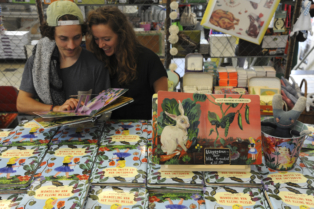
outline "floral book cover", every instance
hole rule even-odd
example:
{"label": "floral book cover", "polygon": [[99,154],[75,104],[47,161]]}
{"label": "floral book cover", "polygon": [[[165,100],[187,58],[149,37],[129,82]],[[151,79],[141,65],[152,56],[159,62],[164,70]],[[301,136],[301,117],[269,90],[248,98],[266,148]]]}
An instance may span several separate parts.
{"label": "floral book cover", "polygon": [[20,146],[16,147],[0,147],[0,188],[5,187],[12,186],[17,188],[20,187],[24,187],[30,183],[39,163],[41,162],[46,150],[46,146]]}
{"label": "floral book cover", "polygon": [[208,4],[205,12],[201,22],[201,25],[208,27],[217,31],[219,31],[259,45],[263,39],[265,33],[276,10],[280,0],[215,0],[211,0]]}
{"label": "floral book cover", "polygon": [[148,142],[148,145],[152,145],[157,139],[157,110],[158,94],[154,94],[152,100],[152,134],[151,138]]}
{"label": "floral book cover", "polygon": [[90,192],[89,192],[85,209],[131,209],[135,208],[144,209],[148,208],[148,191],[144,188],[134,188],[122,187],[112,186],[114,187],[106,186],[102,187],[98,186],[92,186]]}
{"label": "floral book cover", "polygon": [[[55,112],[51,111],[39,112],[33,112],[37,115],[44,118],[58,118],[63,117],[84,116],[94,116],[108,105],[114,101],[126,92],[129,90],[127,89],[111,88],[106,90],[87,102],[86,105],[83,105],[77,108],[77,110],[65,111]],[[90,95],[85,95],[85,99],[83,94],[80,98],[78,98],[80,103],[84,103],[86,98],[88,100]]]}
{"label": "floral book cover", "polygon": [[310,124],[304,124],[307,125],[308,130],[313,131],[311,132],[313,133],[308,136],[306,136],[306,138],[304,142],[303,147],[304,148],[314,149],[314,125]]}
{"label": "floral book cover", "polygon": [[171,187],[180,187],[184,186],[186,189],[186,187],[197,188],[203,187],[203,172],[195,171],[163,171],[158,163],[153,161],[152,148],[153,147],[149,146],[147,151],[148,155],[147,181],[147,186],[150,187],[162,186]]}
{"label": "floral book cover", "polygon": [[203,192],[199,191],[195,191],[193,192],[188,190],[184,191],[185,190],[172,191],[162,190],[159,192],[149,192],[149,209],[158,209],[162,208],[171,209],[206,209],[205,205],[205,201],[203,197]]}
{"label": "floral book cover", "polygon": [[93,166],[93,163],[98,147],[95,145],[52,145],[47,152],[47,153],[36,172],[34,176],[35,178],[44,177],[47,181],[64,180],[88,180]]}
{"label": "floral book cover", "polygon": [[208,172],[204,172],[204,174],[205,182],[206,186],[227,186],[248,187],[262,187],[262,180],[263,176],[258,172],[255,165],[251,165],[251,171],[249,172],[236,172],[228,171],[214,172],[216,171]]}
{"label": "floral book cover", "polygon": [[1,194],[0,197],[0,209],[16,209],[20,202],[23,198],[24,194],[20,193],[15,193],[13,194]]}
{"label": "floral book cover", "polygon": [[99,185],[115,183],[116,184],[126,184],[130,186],[135,185],[143,185],[146,183],[147,171],[147,154],[145,145],[116,145],[112,146],[100,146],[95,162],[90,180],[94,185]]}
{"label": "floral book cover", "polygon": [[312,182],[314,178],[313,175],[306,167],[301,161],[302,160],[298,159],[293,169],[288,171],[277,171],[270,168],[266,166],[264,162],[260,165],[255,165],[257,169],[263,176],[263,184],[266,189],[270,186],[274,186],[278,189],[281,188],[286,187],[290,189],[302,189],[313,188],[313,182]]}
{"label": "floral book cover", "polygon": [[148,122],[145,120],[116,120],[112,121],[107,121],[104,127],[103,135],[101,137],[101,145],[144,145],[148,142],[147,141],[148,134],[151,134],[152,130],[148,130]]}
{"label": "floral book cover", "polygon": [[89,185],[84,182],[76,180],[72,181],[71,180],[61,181],[47,181],[43,179],[36,179],[31,185],[17,208],[20,209],[32,209],[36,208],[51,209],[83,209],[84,207],[86,197],[89,189]]}
{"label": "floral book cover", "polygon": [[266,199],[264,197],[262,190],[259,188],[252,188],[230,187],[206,187],[206,192],[205,190],[204,196],[206,203],[206,209],[244,209],[242,208],[249,209],[254,209],[258,208],[265,209],[270,209]]}
{"label": "floral book cover", "polygon": [[55,145],[57,144],[61,145],[78,144],[76,145],[83,144],[97,144],[99,139],[100,139],[102,130],[102,126],[100,125],[98,126],[84,128],[83,126],[74,127],[66,126],[62,126],[56,134],[52,139],[50,143],[51,145]]}
{"label": "floral book cover", "polygon": [[264,191],[265,196],[267,199],[269,203],[271,209],[310,209],[314,208],[314,198],[313,194],[314,192],[313,190],[295,189],[288,188],[288,187],[284,188],[268,187],[268,189]]}
{"label": "floral book cover", "polygon": [[314,174],[314,150],[307,150],[305,151],[300,153],[299,157],[301,161],[300,166],[305,167],[312,173],[313,176]]}
{"label": "floral book cover", "polygon": [[0,146],[24,146],[43,145],[47,145],[52,138],[54,136],[58,129],[56,128],[45,129],[40,127],[36,122],[32,121],[31,121],[24,124],[18,125],[15,129],[11,131],[10,135],[5,139],[0,141]]}
{"label": "floral book cover", "polygon": [[204,157],[207,150],[224,149],[228,155],[226,164],[237,165],[242,165],[259,164],[262,162],[261,139],[260,107],[258,95],[209,95],[193,93],[163,92],[158,92],[157,123],[157,136],[154,140],[153,147],[153,154],[157,157],[160,164],[219,164],[215,161]]}

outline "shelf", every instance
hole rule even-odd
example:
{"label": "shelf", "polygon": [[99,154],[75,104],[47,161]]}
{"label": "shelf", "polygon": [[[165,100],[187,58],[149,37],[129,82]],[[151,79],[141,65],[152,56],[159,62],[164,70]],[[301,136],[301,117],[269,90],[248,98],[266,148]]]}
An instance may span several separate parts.
{"label": "shelf", "polygon": [[21,18],[38,18],[38,13],[36,12],[19,11],[2,11],[2,16],[6,17]]}
{"label": "shelf", "polygon": [[[203,54],[202,53],[204,59],[205,58],[240,58],[255,57],[260,57],[262,58],[266,57],[264,58],[269,57],[287,57],[287,55],[265,55],[249,56],[236,56],[220,57],[210,57],[209,55]],[[172,56],[170,57],[175,58],[183,58],[183,59],[186,57]]]}

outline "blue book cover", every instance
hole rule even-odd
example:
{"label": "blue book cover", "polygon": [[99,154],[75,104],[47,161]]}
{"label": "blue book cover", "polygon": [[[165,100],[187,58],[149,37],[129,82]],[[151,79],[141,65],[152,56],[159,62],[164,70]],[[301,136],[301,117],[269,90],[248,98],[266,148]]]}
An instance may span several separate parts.
{"label": "blue book cover", "polygon": [[142,145],[116,145],[114,146],[100,146],[94,165],[90,182],[98,185],[115,183],[118,184],[127,184],[131,186],[133,184],[138,184],[142,185],[146,183],[147,169],[147,157],[146,146]]}
{"label": "blue book cover", "polygon": [[35,178],[44,177],[47,181],[64,180],[83,180],[87,181],[89,178],[93,165],[93,164],[98,147],[95,145],[52,145],[47,152],[47,153],[36,172],[34,176]]}
{"label": "blue book cover", "polygon": [[147,208],[165,209],[163,208],[170,209],[206,209],[205,205],[205,201],[203,197],[203,193],[202,191],[174,190],[161,190],[159,191],[149,192],[149,207]]}
{"label": "blue book cover", "polygon": [[312,124],[304,124],[307,126],[308,130],[313,131],[311,132],[313,133],[308,136],[306,136],[303,146],[303,148],[305,148],[314,149],[314,125]]}
{"label": "blue book cover", "polygon": [[314,207],[314,191],[309,189],[305,190],[306,189],[296,189],[289,187],[280,188],[272,186],[271,186],[266,190],[264,190],[265,197],[267,198],[269,204],[271,209],[313,209]]}
{"label": "blue book cover", "polygon": [[20,202],[23,198],[24,194],[22,193],[12,193],[8,194],[10,193],[6,194],[0,194],[0,209],[16,209]]}
{"label": "blue book cover", "polygon": [[267,189],[267,187],[272,186],[277,186],[278,188],[287,187],[297,188],[300,189],[313,188],[312,179],[313,181],[313,176],[311,172],[302,164],[300,159],[299,158],[296,162],[295,166],[292,170],[286,171],[278,171],[267,167],[264,162],[260,165],[255,165],[257,170],[263,175],[263,179],[262,179],[264,187]]}
{"label": "blue book cover", "polygon": [[249,187],[261,187],[262,185],[262,176],[258,171],[254,165],[251,165],[251,171],[249,172],[245,172],[221,171],[217,172],[213,171],[209,172],[210,171],[204,172],[204,174],[205,182],[206,186],[222,186],[226,185],[230,186]]}
{"label": "blue book cover", "polygon": [[41,128],[36,122],[32,121],[31,121],[24,124],[18,125],[11,133],[7,140],[3,141],[0,142],[0,146],[24,146],[43,145],[47,145],[50,141],[57,131],[57,128],[53,128],[47,129]]}
{"label": "blue book cover", "polygon": [[75,180],[76,181],[46,181],[43,179],[36,179],[32,184],[25,195],[17,208],[20,209],[32,209],[36,208],[53,209],[80,209],[84,208],[85,201],[89,188],[89,184],[84,182]]}
{"label": "blue book cover", "polygon": [[80,126],[76,127],[62,126],[57,133],[53,138],[50,143],[51,144],[60,144],[64,145],[71,144],[97,144],[99,139],[100,139],[102,128],[101,124],[100,126],[88,127],[84,127]]}
{"label": "blue book cover", "polygon": [[175,187],[188,188],[186,187],[195,188],[202,188],[203,186],[203,172],[195,171],[163,171],[161,170],[161,166],[153,161],[152,156],[153,158],[152,151],[152,146],[149,146],[147,151],[148,155],[148,159],[147,180],[147,185],[148,187],[152,187],[161,186],[175,188]]}
{"label": "blue book cover", "polygon": [[20,146],[16,147],[0,147],[0,187],[22,187],[29,184],[32,179],[34,174],[44,155],[46,150],[47,150],[46,146]]}
{"label": "blue book cover", "polygon": [[230,187],[224,186],[226,187],[206,187],[206,191],[204,192],[204,196],[206,203],[206,209],[244,209],[242,208],[249,209],[254,209],[258,208],[265,209],[269,208],[267,201],[264,197],[262,189],[258,188],[250,188],[234,187]]}
{"label": "blue book cover", "polygon": [[144,145],[147,143],[148,131],[148,124],[146,120],[117,120],[113,121],[107,121],[104,127],[104,131],[102,136],[101,139],[101,145]]}
{"label": "blue book cover", "polygon": [[89,192],[85,209],[130,209],[135,208],[144,209],[148,208],[148,191],[144,188],[133,188],[123,187],[111,186],[113,187],[107,186],[102,187],[98,186],[92,186],[90,192]]}

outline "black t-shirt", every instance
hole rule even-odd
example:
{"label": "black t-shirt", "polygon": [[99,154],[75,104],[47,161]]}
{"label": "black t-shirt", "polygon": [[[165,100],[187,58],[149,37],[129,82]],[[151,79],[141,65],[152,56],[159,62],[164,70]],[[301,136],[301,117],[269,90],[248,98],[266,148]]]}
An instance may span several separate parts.
{"label": "black t-shirt", "polygon": [[166,71],[158,56],[154,52],[149,49],[145,47],[141,47],[138,51],[137,66],[137,75],[136,79],[130,82],[129,85],[120,85],[118,82],[118,75],[111,76],[111,88],[121,88],[130,89],[122,96],[132,97],[135,101],[123,107],[113,111],[112,114],[111,119],[152,119],[152,96],[155,92],[153,86],[154,82],[158,80],[158,79],[167,75]]}

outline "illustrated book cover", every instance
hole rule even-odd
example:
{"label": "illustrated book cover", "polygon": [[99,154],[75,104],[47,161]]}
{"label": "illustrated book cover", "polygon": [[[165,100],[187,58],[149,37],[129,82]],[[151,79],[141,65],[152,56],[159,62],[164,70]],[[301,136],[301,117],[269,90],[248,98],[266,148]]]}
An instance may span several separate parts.
{"label": "illustrated book cover", "polygon": [[[153,154],[157,157],[160,164],[178,164],[182,165],[197,164],[221,164],[242,165],[259,164],[262,162],[261,139],[261,131],[259,103],[259,95],[217,95],[190,93],[168,92],[158,92],[157,131],[157,136],[153,144]],[[224,154],[223,157],[220,153]]]}
{"label": "illustrated book cover", "polygon": [[144,145],[147,143],[148,133],[149,135],[152,131],[148,129],[148,122],[145,120],[115,120],[111,121],[107,121],[105,124],[103,134],[101,138],[101,145]]}
{"label": "illustrated book cover", "polygon": [[301,162],[299,165],[302,167],[306,167],[312,174],[313,176],[314,174],[314,150],[306,150],[302,152],[300,152],[299,157],[299,158]]}
{"label": "illustrated book cover", "polygon": [[127,185],[131,186],[138,185],[143,185],[146,183],[147,171],[147,154],[145,145],[114,145],[112,146],[100,146],[96,158],[90,180],[90,182],[94,185],[112,184],[113,183],[119,185]]}
{"label": "illustrated book cover", "polygon": [[303,146],[303,148],[314,149],[314,125],[312,124],[304,124],[307,126],[308,130],[312,131],[312,133],[310,135],[306,136]]}
{"label": "illustrated book cover", "polygon": [[102,187],[98,186],[92,186],[90,192],[89,192],[85,209],[117,209],[121,208],[125,209],[140,208],[144,209],[148,208],[148,191],[144,188],[134,188],[111,186],[113,187],[107,186]]}
{"label": "illustrated book cover", "polygon": [[10,136],[11,135],[14,133],[11,133],[13,129],[0,129],[0,144],[4,142],[2,141],[4,141],[8,142],[6,141]]}
{"label": "illustrated book cover", "polygon": [[63,181],[47,181],[42,178],[34,180],[24,196],[22,200],[17,208],[22,209],[32,209],[36,208],[67,209],[83,209],[84,207],[89,188],[89,185],[84,182],[75,180],[73,181],[69,180]]}
{"label": "illustrated book cover", "polygon": [[38,112],[33,112],[37,115],[38,115],[43,118],[51,118],[81,116],[93,116],[95,115],[108,105],[114,101],[126,92],[129,90],[127,89],[110,88],[101,93],[89,101],[90,95],[82,95],[78,98],[79,100],[78,105],[75,110],[67,111],[62,111],[56,112],[52,111]]}
{"label": "illustrated book cover", "polygon": [[24,194],[20,192],[19,193],[7,194],[1,194],[0,197],[0,209],[16,209],[20,202],[23,198]]}
{"label": "illustrated book cover", "polygon": [[[130,103],[134,101],[132,98],[122,96],[128,89],[111,88],[101,93],[86,103],[86,102],[81,106],[77,106],[76,110],[56,112],[51,111],[49,112],[35,112],[35,114],[39,115],[39,118],[35,118],[36,122],[40,124],[44,128],[52,127],[56,127],[64,125],[76,124],[86,122],[93,122],[103,114],[113,111]],[[83,102],[82,96],[84,96],[88,98],[89,94],[80,96],[79,103]]]}
{"label": "illustrated book cover", "polygon": [[164,187],[169,187],[173,188],[177,187],[182,188],[202,188],[203,186],[203,172],[199,171],[165,171],[161,170],[161,166],[156,162],[153,161],[152,148],[153,147],[149,146],[147,151],[148,155],[147,181],[147,187],[149,188],[153,188],[161,186]]}
{"label": "illustrated book cover", "polygon": [[197,209],[195,208],[202,209],[206,209],[205,202],[202,191],[176,190],[178,191],[172,190],[160,190],[159,192],[155,191],[153,192],[149,191],[149,207],[147,208],[154,209],[164,208],[169,209]]}
{"label": "illustrated book cover", "polygon": [[204,192],[204,196],[206,203],[206,209],[214,209],[218,208],[229,209],[254,209],[256,208],[269,209],[267,201],[264,197],[262,189],[258,188],[248,188],[234,187],[230,187],[224,186],[226,187],[206,187],[206,191]]}
{"label": "illustrated book cover", "polygon": [[49,149],[34,176],[35,178],[44,177],[47,181],[75,180],[88,181],[93,165],[94,159],[96,155],[98,147],[95,145],[52,145]]}
{"label": "illustrated book cover", "polygon": [[56,133],[58,129],[59,128],[49,128],[45,129],[43,128],[34,121],[33,120],[26,123],[17,126],[11,131],[10,136],[6,137],[6,139],[0,141],[0,146],[24,146],[43,145],[47,145]]}
{"label": "illustrated book cover", "polygon": [[256,166],[255,165],[251,165],[251,171],[249,172],[242,172],[224,171],[214,172],[216,171],[208,172],[209,171],[204,172],[204,177],[206,186],[226,186],[247,187],[252,187],[261,188],[262,186],[262,180],[263,176],[256,170]]}
{"label": "illustrated book cover", "polygon": [[218,0],[214,0],[209,2],[201,22],[201,25],[208,27],[217,31],[219,31],[259,45],[263,39],[264,35],[276,10],[280,0],[238,0],[226,1]]}
{"label": "illustrated book cover", "polygon": [[0,188],[10,187],[21,188],[28,186],[32,179],[37,167],[41,162],[44,155],[47,149],[46,146],[19,146],[15,147],[0,147]]}
{"label": "illustrated book cover", "polygon": [[266,189],[270,186],[274,186],[279,189],[279,188],[290,187],[288,188],[299,189],[303,189],[312,188],[313,186],[313,175],[306,167],[301,161],[302,160],[298,159],[293,169],[288,171],[277,171],[267,167],[264,162],[260,165],[255,165],[258,171],[263,175],[263,180],[262,178],[264,188]]}
{"label": "illustrated book cover", "polygon": [[271,186],[266,190],[264,190],[264,193],[267,200],[271,209],[288,209],[286,208],[293,209],[309,209],[314,208],[314,199],[313,195],[314,191],[313,190],[295,189],[294,189],[290,187],[278,188]]}
{"label": "illustrated book cover", "polygon": [[62,126],[51,140],[50,144],[56,145],[57,144],[62,145],[77,144],[97,144],[99,139],[100,139],[103,126],[100,124],[93,127],[76,126],[77,127],[66,126]]}

